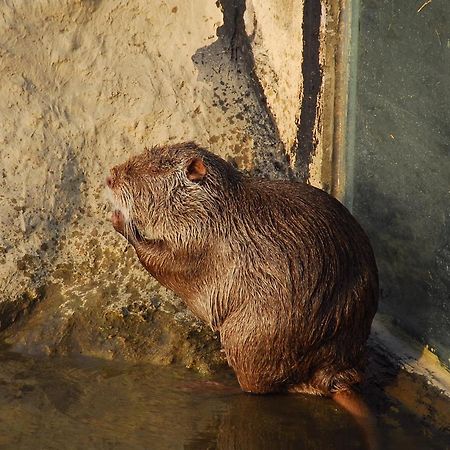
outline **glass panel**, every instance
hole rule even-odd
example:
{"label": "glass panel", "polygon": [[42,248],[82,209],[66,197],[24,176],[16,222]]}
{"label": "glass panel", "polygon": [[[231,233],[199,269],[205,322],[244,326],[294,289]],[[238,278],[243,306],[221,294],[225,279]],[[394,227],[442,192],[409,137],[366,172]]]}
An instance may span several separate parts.
{"label": "glass panel", "polygon": [[354,88],[355,98],[349,112],[354,118],[354,136],[349,136],[350,148],[348,171],[348,203],[369,234],[376,252],[381,281],[381,311],[394,317],[402,327],[432,348],[448,366],[450,356],[449,281],[450,251],[449,245],[450,185],[450,2],[446,0],[419,1],[405,0],[361,0],[355,5],[359,12],[358,55]]}

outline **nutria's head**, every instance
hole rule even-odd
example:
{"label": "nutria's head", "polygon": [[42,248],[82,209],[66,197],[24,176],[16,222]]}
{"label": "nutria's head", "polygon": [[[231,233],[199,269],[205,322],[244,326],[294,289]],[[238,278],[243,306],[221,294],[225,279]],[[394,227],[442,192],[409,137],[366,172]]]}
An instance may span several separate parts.
{"label": "nutria's head", "polygon": [[239,185],[240,174],[233,166],[217,156],[199,147],[194,143],[183,143],[178,145],[151,148],[121,164],[114,167],[106,181],[113,208],[121,211],[124,217],[128,233],[135,228],[147,239],[162,239],[182,242],[187,240],[200,239],[208,226],[219,221],[227,202]]}

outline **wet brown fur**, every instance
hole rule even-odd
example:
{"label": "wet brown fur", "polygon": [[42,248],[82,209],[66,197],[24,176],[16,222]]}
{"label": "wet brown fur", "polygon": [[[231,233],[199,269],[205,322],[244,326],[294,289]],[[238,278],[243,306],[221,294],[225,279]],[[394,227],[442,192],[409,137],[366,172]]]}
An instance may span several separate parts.
{"label": "wet brown fur", "polygon": [[[127,214],[116,213],[114,225],[133,245],[142,264],[159,282],[179,295],[193,312],[220,333],[222,346],[243,390],[255,393],[263,393],[286,390],[327,395],[350,388],[361,379],[365,345],[377,307],[378,291],[377,270],[371,246],[365,233],[344,206],[323,191],[302,183],[286,181],[271,181],[244,176],[224,160],[191,142],[177,145],[153,148],[112,169],[110,184],[116,206]],[[194,170],[197,177],[189,177],[189,170]]]}

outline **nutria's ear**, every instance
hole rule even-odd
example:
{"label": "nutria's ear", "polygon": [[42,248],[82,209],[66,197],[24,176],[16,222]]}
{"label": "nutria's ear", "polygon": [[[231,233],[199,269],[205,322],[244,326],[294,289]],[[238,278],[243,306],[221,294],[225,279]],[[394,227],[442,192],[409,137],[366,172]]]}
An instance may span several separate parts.
{"label": "nutria's ear", "polygon": [[188,163],[186,171],[187,177],[190,181],[197,182],[201,181],[205,177],[207,173],[207,169],[202,159],[198,157],[193,157]]}

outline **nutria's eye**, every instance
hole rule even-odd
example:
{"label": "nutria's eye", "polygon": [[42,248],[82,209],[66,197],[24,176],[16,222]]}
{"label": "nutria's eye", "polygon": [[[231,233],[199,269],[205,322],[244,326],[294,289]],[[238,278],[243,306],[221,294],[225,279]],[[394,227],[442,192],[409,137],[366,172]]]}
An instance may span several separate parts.
{"label": "nutria's eye", "polygon": [[202,159],[197,157],[191,159],[188,163],[186,171],[187,177],[190,181],[197,182],[203,180],[207,173],[207,169]]}

